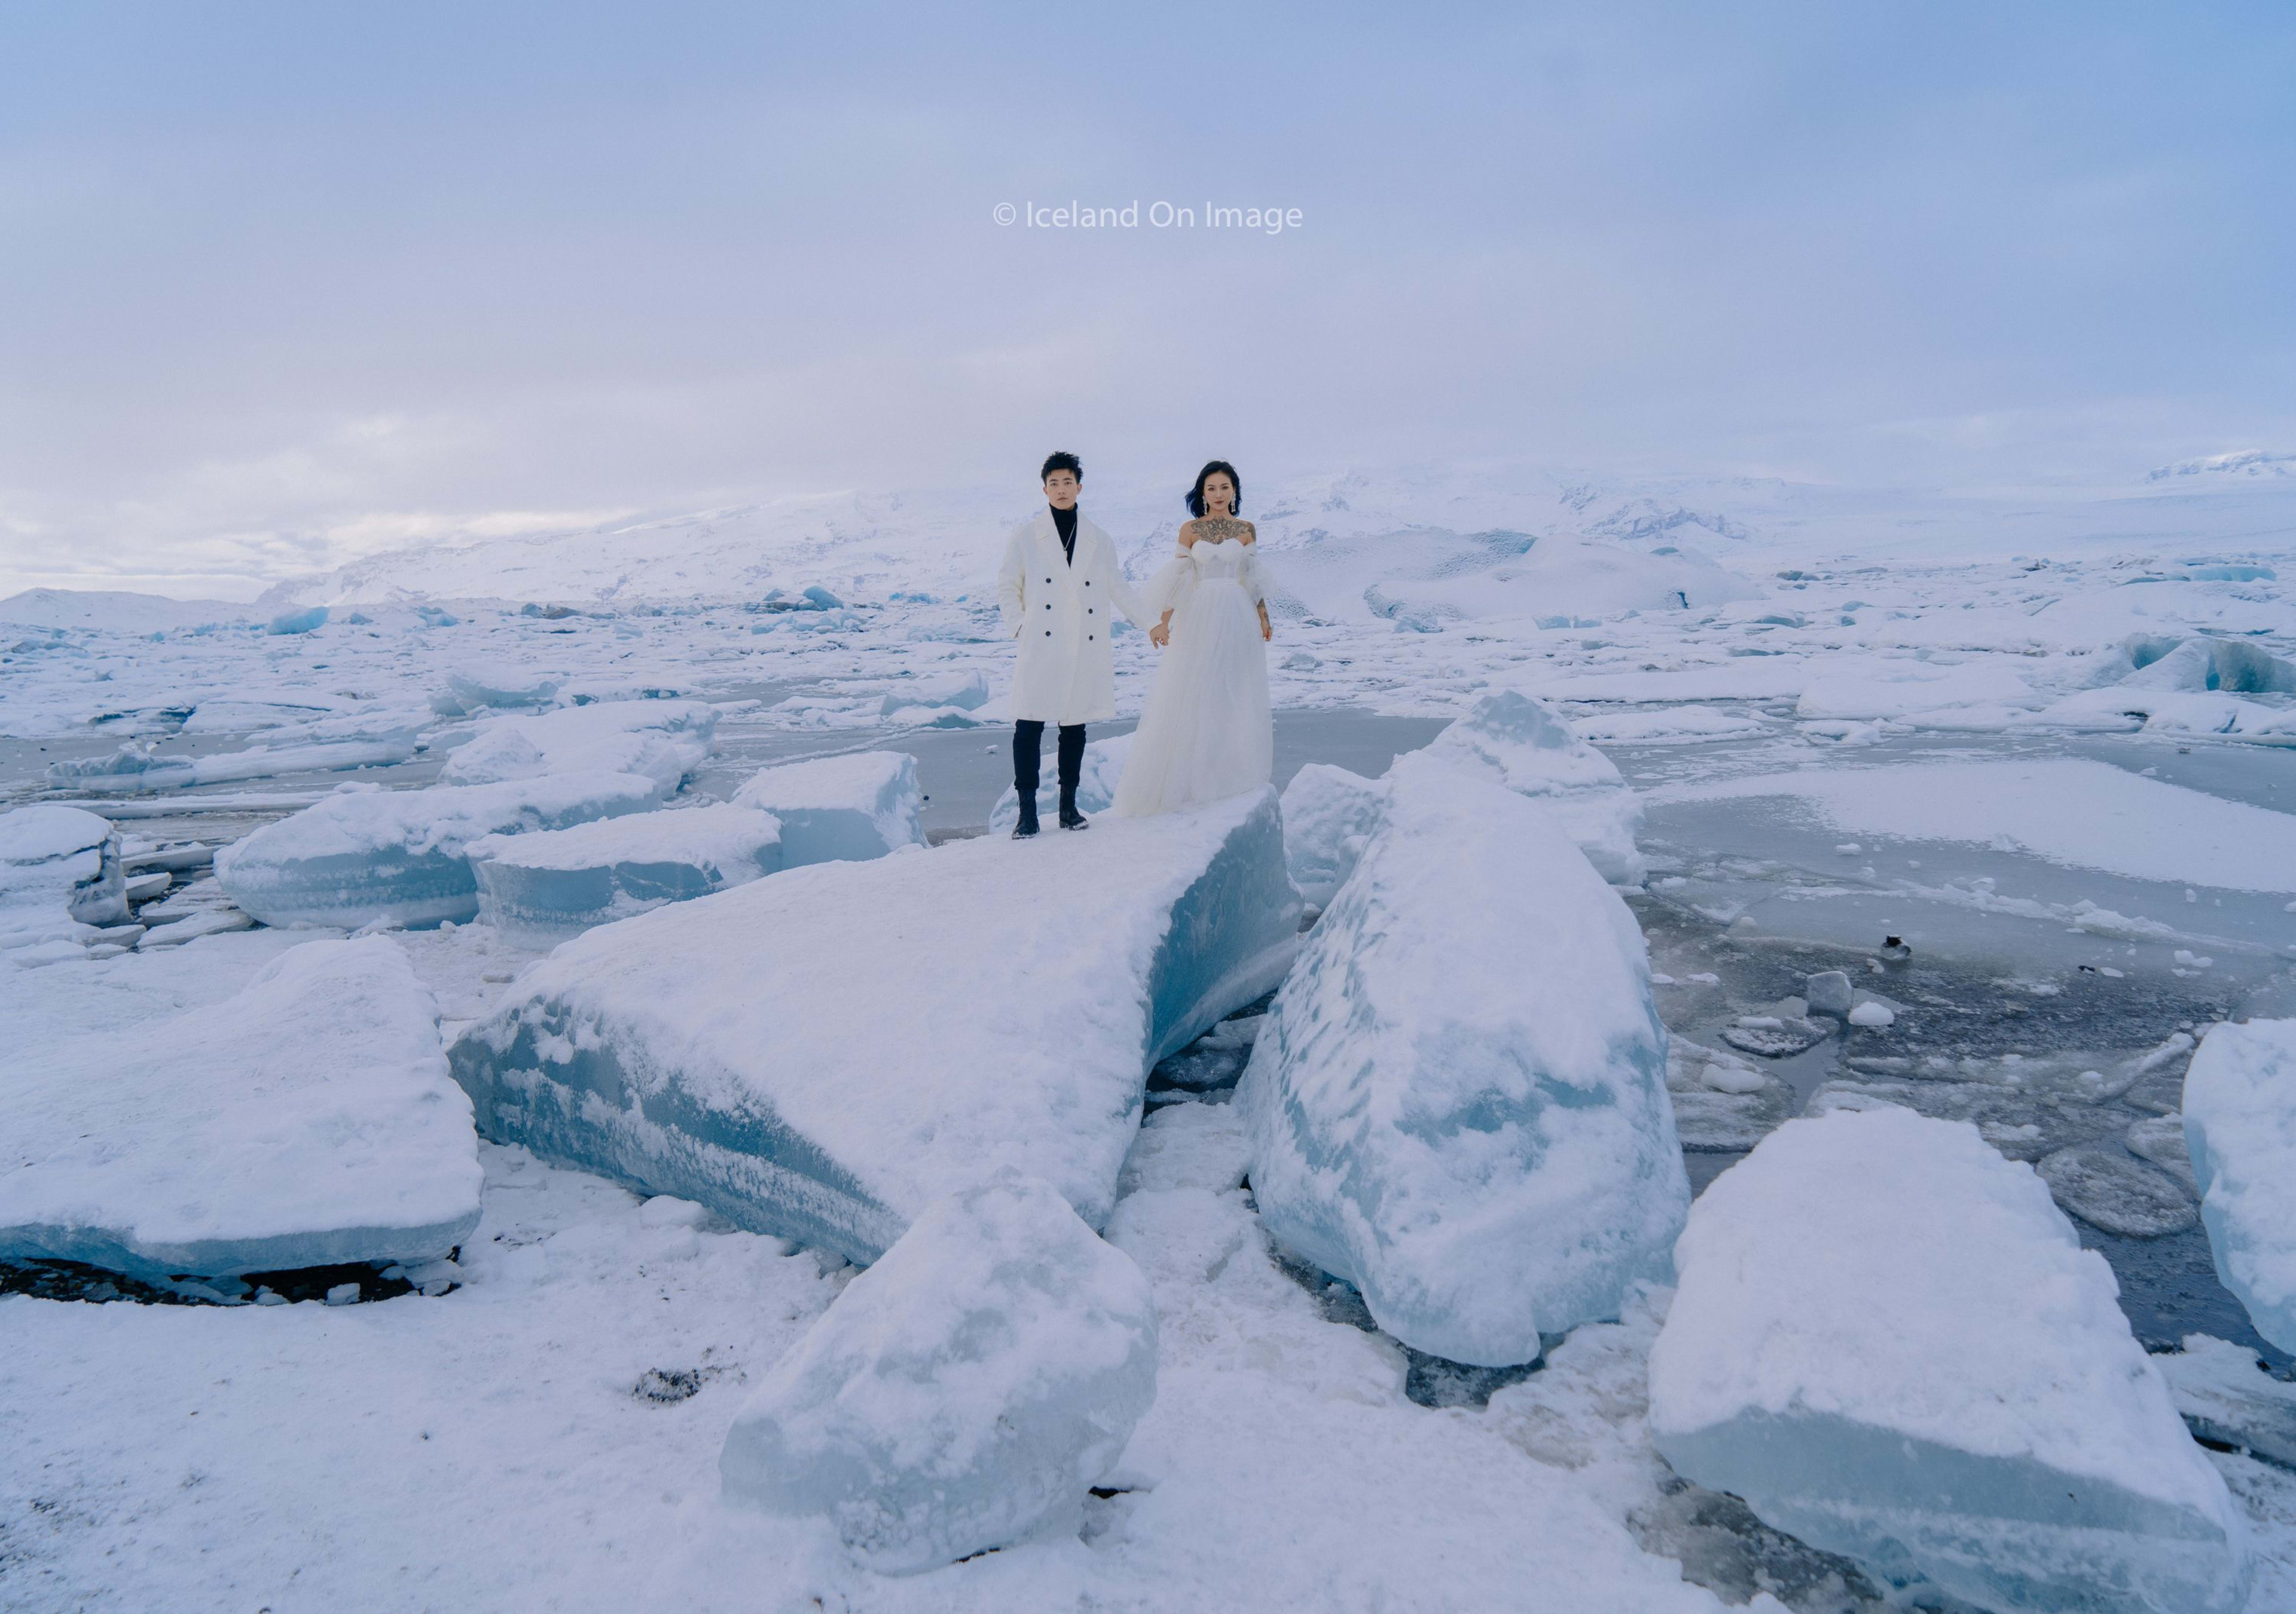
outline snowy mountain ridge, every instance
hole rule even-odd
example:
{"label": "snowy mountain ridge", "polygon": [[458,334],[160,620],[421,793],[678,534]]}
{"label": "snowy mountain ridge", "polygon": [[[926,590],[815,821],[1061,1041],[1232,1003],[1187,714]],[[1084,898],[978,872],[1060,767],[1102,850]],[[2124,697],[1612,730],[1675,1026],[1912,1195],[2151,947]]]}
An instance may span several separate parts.
{"label": "snowy mountain ridge", "polygon": [[[1941,558],[2042,552],[2052,546],[2231,546],[2238,552],[2296,533],[2295,456],[2221,456],[2228,480],[2152,479],[2140,493],[2055,489],[1972,493],[1846,487],[1742,477],[1604,479],[1513,466],[1341,472],[1297,479],[1267,492],[1247,479],[1244,513],[1257,522],[1272,561],[1301,557],[1320,571],[1342,551],[1379,553],[1357,589],[1392,576],[1427,576],[1442,561],[1455,572],[1499,566],[1545,537],[1567,537],[1759,569],[1799,560],[1923,549]],[[1026,485],[898,492],[849,489],[657,516],[572,531],[390,551],[276,585],[259,608],[391,603],[416,599],[546,601],[595,605],[746,599],[816,584],[867,597],[902,592],[978,595],[988,587],[1010,525],[1033,512]],[[1135,482],[1093,481],[1085,504],[1137,576],[1161,561],[1185,515],[1177,488]],[[1462,555],[1463,547],[1488,552],[1481,563]]]}

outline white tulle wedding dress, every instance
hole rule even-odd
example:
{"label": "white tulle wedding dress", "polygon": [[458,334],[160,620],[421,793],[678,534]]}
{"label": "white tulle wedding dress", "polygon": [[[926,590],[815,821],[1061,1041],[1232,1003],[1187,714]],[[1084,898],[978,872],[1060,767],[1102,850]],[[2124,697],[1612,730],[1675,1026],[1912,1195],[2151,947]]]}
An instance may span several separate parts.
{"label": "white tulle wedding dress", "polygon": [[1114,797],[1113,811],[1123,817],[1167,813],[1265,787],[1272,778],[1273,737],[1265,645],[1258,612],[1266,594],[1254,546],[1231,539],[1218,543],[1201,539],[1179,552],[1153,581],[1148,600],[1152,611],[1171,609],[1170,633]]}

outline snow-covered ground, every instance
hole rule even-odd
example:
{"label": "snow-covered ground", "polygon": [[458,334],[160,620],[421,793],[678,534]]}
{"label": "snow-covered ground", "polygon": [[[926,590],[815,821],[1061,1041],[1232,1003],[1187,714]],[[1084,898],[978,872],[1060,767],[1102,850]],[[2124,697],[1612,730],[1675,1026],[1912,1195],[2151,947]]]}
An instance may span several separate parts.
{"label": "snow-covered ground", "polygon": [[[1647,941],[1691,1182],[1701,1189],[1785,1118],[1894,1104],[1961,1121],[2040,1176],[2113,1272],[2140,1342],[2289,1365],[2217,1280],[2176,1123],[2185,1060],[2215,1021],[2296,1016],[2296,479],[2251,477],[2231,461],[2136,475],[2125,489],[1919,496],[1717,479],[1631,482],[1506,471],[1325,478],[1250,499],[1275,578],[1279,787],[1309,760],[1375,774],[1483,696],[1511,689],[1551,700],[1640,793],[1648,884],[1628,898]],[[1802,1612],[1878,1608],[1870,1582],[1668,1471],[1645,1430],[1645,1362],[1671,1291],[1644,1287],[1617,1322],[1577,1327],[1531,1371],[1459,1368],[1382,1335],[1353,1290],[1303,1269],[1267,1235],[1244,1181],[1250,1143],[1230,1096],[1259,1022],[1245,1013],[1161,1064],[1103,1232],[1152,1282],[1160,1332],[1158,1396],[1072,1537],[1025,1544],[910,1578],[858,1568],[829,1530],[723,1501],[717,1457],[748,1395],[853,1276],[843,1261],[486,1143],[480,1221],[451,1272],[329,1268],[323,1282],[270,1275],[181,1285],[16,1267],[0,1308],[0,1602],[10,1609],[1505,1608],[1693,1610],[1768,1597]],[[0,1084],[233,997],[291,946],[341,931],[250,928],[208,871],[213,850],[336,791],[429,786],[455,748],[569,706],[676,698],[715,709],[714,752],[692,762],[678,805],[729,798],[764,762],[872,750],[914,755],[930,840],[987,824],[1003,788],[1009,653],[986,593],[1007,497],[843,495],[602,531],[377,558],[240,606],[38,593],[0,603],[0,806],[74,802],[112,821],[132,923],[9,913]],[[495,1013],[537,957],[481,923],[389,932],[435,1000],[446,1044]],[[2296,1608],[2296,1473],[2259,1455],[2209,1451],[2256,1537],[2251,1610]],[[1176,497],[1086,489],[1136,569],[1169,544]],[[1119,710],[1136,712],[1156,652],[1133,632],[1117,642]],[[2210,1439],[2284,1457],[2284,1435],[2243,1439],[2212,1389]]]}

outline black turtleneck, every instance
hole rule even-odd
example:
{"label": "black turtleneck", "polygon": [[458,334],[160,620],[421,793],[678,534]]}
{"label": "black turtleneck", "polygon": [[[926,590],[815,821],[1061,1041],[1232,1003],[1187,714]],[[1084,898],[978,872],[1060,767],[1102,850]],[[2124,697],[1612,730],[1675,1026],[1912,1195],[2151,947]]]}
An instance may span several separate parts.
{"label": "black turtleneck", "polygon": [[1069,563],[1072,566],[1077,529],[1078,510],[1072,506],[1066,509],[1051,506],[1051,512]]}

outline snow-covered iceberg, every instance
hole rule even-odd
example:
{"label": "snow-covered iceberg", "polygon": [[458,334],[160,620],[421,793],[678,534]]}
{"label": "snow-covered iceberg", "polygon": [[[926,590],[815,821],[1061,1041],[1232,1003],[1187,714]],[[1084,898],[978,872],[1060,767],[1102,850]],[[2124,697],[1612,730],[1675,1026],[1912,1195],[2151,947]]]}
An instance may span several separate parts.
{"label": "snow-covered iceberg", "polygon": [[1645,879],[1646,866],[1635,841],[1644,818],[1640,800],[1609,758],[1578,737],[1548,704],[1514,690],[1486,694],[1425,748],[1425,754],[1487,775],[1518,794],[1536,799],[1551,812],[1604,879],[1616,885],[1638,886]]}
{"label": "snow-covered iceberg", "polygon": [[2189,1159],[2202,1195],[2202,1213],[2220,1279],[2243,1303],[2259,1334],[2284,1350],[2296,1351],[2296,1020],[2218,1023],[2206,1034],[2185,1078],[2183,1110]]}
{"label": "snow-covered iceberg", "polygon": [[9,949],[92,939],[94,928],[126,923],[129,918],[119,839],[110,821],[92,812],[56,804],[17,807],[0,815],[0,948]]}
{"label": "snow-covered iceberg", "polygon": [[1028,843],[983,838],[871,861],[816,864],[586,933],[526,971],[495,1012],[455,1042],[449,1057],[488,1136],[709,1207],[739,1225],[874,1260],[928,1204],[1007,1164],[1053,1182],[1092,1225],[1105,1222],[1152,1065],[1275,984],[1295,952],[1298,900],[1285,876],[1275,798],[1271,791],[1187,814],[1126,821]]}
{"label": "snow-covered iceberg", "polygon": [[1384,821],[1308,940],[1262,1028],[1238,1093],[1252,1133],[1251,1186],[1270,1233],[1311,1263],[1357,1285],[1380,1326],[1410,1345],[1457,1362],[1501,1366],[1536,1360],[1541,1335],[1617,1315],[1632,1284],[1664,1279],[1690,1195],[1666,1087],[1667,1038],[1654,1007],[1644,943],[1633,917],[1540,805],[1423,756],[1405,756],[1392,770]]}
{"label": "snow-covered iceberg", "polygon": [[564,830],[483,837],[467,848],[479,887],[480,917],[521,945],[545,950],[586,930],[672,903],[704,897],[781,869],[780,825],[770,814],[731,804],[718,804],[690,810],[668,810],[599,820]]}
{"label": "snow-covered iceberg", "polygon": [[1308,901],[1327,905],[1347,876],[1383,814],[1387,786],[1332,765],[1311,763],[1302,766],[1284,790],[1281,800],[1288,867],[1292,879]]}
{"label": "snow-covered iceberg", "polygon": [[538,715],[498,718],[486,725],[476,736],[455,750],[439,773],[442,784],[477,785],[577,773],[635,774],[652,780],[660,796],[675,794],[684,777],[709,756],[718,712],[705,701],[648,700],[592,703]]}
{"label": "snow-covered iceberg", "polygon": [[239,907],[267,925],[311,924],[355,928],[377,922],[412,926],[471,920],[480,912],[477,882],[465,852],[470,843],[486,836],[553,830],[652,807],[660,797],[655,780],[625,774],[576,774],[491,784],[398,791],[344,790],[217,852],[214,869],[224,891]]}
{"label": "snow-covered iceberg", "polygon": [[478,1222],[481,1176],[468,1099],[447,1077],[431,998],[395,942],[382,938],[311,942],[282,954],[231,998],[120,1031],[96,1033],[34,1057],[0,1054],[0,1259],[68,1259],[135,1274],[222,1275],[356,1262],[431,1260],[460,1244]]}
{"label": "snow-covered iceberg", "polygon": [[734,803],[769,813],[782,823],[782,862],[788,867],[834,861],[878,859],[900,848],[925,842],[921,824],[922,798],[914,758],[905,753],[874,750],[779,765],[763,769],[735,791]]}
{"label": "snow-covered iceberg", "polygon": [[1685,1479],[1743,1498],[1765,1523],[1857,1562],[1887,1587],[1932,1585],[1985,1609],[2076,1610],[2089,1614],[2233,1614],[2244,1602],[2251,1572],[2243,1521],[2218,1475],[2188,1435],[2159,1370],[2131,1335],[2109,1266],[2079,1241],[2030,1167],[2004,1159],[1972,1127],[1884,1107],[1787,1122],[1700,1197],[1677,1249],[1680,1284],[1649,1362],[1650,1426],[1658,1450]]}
{"label": "snow-covered iceberg", "polygon": [[1052,1184],[1010,1170],[931,1205],[874,1266],[854,1280],[752,1393],[726,1438],[719,1466],[727,1494],[783,1513],[827,1516],[849,1547],[882,1572],[919,1572],[1039,1534],[1079,1528],[1086,1490],[1111,1470],[1155,1395],[1158,1334],[1152,1290],[1140,1267],[1087,1228]]}

